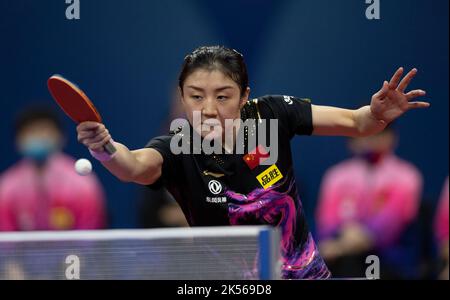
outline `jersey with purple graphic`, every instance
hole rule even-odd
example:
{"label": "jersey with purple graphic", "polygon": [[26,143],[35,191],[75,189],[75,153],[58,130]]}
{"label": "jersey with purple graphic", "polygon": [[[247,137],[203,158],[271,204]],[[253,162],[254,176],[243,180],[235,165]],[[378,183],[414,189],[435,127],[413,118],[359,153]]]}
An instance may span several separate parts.
{"label": "jersey with purple graphic", "polygon": [[[170,135],[153,139],[147,146],[158,151],[163,157],[162,175],[159,181],[149,188],[166,187],[180,205],[190,226],[266,225],[279,227],[282,235],[281,251],[282,265],[282,277],[286,279],[321,279],[328,278],[330,274],[318,251],[307,224],[295,181],[290,141],[295,135],[311,135],[313,130],[311,104],[309,100],[285,96],[266,96],[249,101],[241,111],[241,120],[258,120],[257,125],[244,132],[244,154],[186,154],[174,155],[170,148],[172,138],[185,136],[184,127]],[[278,147],[278,156],[275,163],[267,166],[259,158],[267,159],[267,154],[272,153],[273,145]],[[248,140],[265,134],[267,143],[259,142],[253,144]],[[272,126],[277,126],[278,140],[271,140],[274,130]],[[195,135],[192,126],[188,125],[191,135]],[[262,120],[266,120],[267,127],[260,126]],[[277,125],[272,125],[269,120],[278,120]],[[195,147],[193,141],[190,146]]]}
{"label": "jersey with purple graphic", "polygon": [[280,228],[282,238],[281,243],[282,271],[282,277],[286,279],[317,279],[328,278],[330,274],[324,262],[320,256],[310,233],[307,232],[306,240],[302,242],[295,238],[302,235],[297,233],[306,229],[295,221],[301,219],[302,209],[300,199],[296,192],[294,181],[290,181],[288,190],[283,193],[276,191],[276,187],[272,187],[265,190],[261,188],[256,189],[247,195],[240,194],[227,190],[226,195],[232,200],[229,204],[229,211],[230,223],[233,225],[244,225],[256,220],[263,224],[267,224]]}

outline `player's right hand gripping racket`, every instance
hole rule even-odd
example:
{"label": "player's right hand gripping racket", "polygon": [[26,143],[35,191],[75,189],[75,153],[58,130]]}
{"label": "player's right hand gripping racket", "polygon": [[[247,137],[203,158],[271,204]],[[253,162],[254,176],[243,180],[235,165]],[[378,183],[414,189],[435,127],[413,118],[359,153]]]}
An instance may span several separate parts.
{"label": "player's right hand gripping racket", "polygon": [[[78,124],[83,122],[90,121],[102,123],[102,119],[99,113],[93,104],[80,88],[68,80],[59,75],[54,75],[49,78],[47,83],[49,91],[54,99],[65,113],[74,121]],[[104,147],[106,152],[111,155],[115,153],[116,149],[112,143],[108,142]]]}

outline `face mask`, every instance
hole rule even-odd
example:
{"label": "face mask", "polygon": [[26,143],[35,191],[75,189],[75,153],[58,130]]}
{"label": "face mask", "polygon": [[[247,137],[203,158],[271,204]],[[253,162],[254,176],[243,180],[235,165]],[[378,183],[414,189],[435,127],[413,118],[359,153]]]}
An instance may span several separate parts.
{"label": "face mask", "polygon": [[21,153],[24,157],[29,158],[37,162],[41,163],[46,161],[48,157],[52,154],[57,151],[57,146],[55,142],[51,139],[39,138],[32,138],[25,141],[21,147]]}

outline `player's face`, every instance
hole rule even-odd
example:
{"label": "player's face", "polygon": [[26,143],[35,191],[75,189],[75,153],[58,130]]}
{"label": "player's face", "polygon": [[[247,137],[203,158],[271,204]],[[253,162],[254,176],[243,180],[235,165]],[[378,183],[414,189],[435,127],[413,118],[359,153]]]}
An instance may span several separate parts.
{"label": "player's face", "polygon": [[[250,89],[247,89],[242,96],[238,84],[222,72],[218,70],[212,70],[199,69],[186,78],[183,87],[182,96],[182,100],[187,116],[197,133],[201,134],[202,137],[210,139],[223,138],[226,130],[233,130],[225,127],[225,120],[229,119],[233,120],[240,119],[240,111],[247,101]],[[194,122],[194,111],[201,117],[201,122]],[[220,130],[216,129],[220,126]]]}

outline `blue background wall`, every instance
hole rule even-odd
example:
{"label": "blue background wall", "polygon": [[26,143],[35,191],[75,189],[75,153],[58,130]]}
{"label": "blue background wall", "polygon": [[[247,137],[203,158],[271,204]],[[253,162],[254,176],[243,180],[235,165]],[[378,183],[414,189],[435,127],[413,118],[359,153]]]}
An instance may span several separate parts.
{"label": "blue background wall", "polygon": [[[15,115],[28,104],[36,102],[53,104],[46,87],[46,78],[55,73],[60,73],[77,82],[91,97],[99,108],[114,138],[132,148],[139,148],[160,132],[160,125],[165,120],[180,66],[185,55],[198,46],[208,44],[222,44],[239,50],[247,59],[253,96],[268,94],[285,94],[312,98],[315,104],[355,108],[370,101],[370,97],[399,66],[419,68],[419,74],[410,87],[426,89],[432,108],[426,111],[413,111],[404,116],[397,124],[401,136],[397,153],[417,165],[425,177],[424,197],[436,201],[448,171],[448,57],[448,0],[381,0],[381,20],[368,21],[365,16],[366,5],[364,0],[235,0],[219,1],[197,0],[131,0],[81,0],[81,20],[70,21],[65,18],[65,0],[0,0],[0,79],[2,108],[0,112],[0,173],[19,159],[15,151],[12,125]],[[313,227],[313,212],[321,177],[328,167],[348,156],[344,138],[300,137],[293,142],[297,174],[303,195],[303,200]],[[121,183],[95,162],[94,167],[106,189],[112,228],[135,227],[137,202],[141,189],[134,185]],[[77,143],[74,125],[61,114],[68,132],[67,152],[76,157],[86,157],[89,153]]]}

